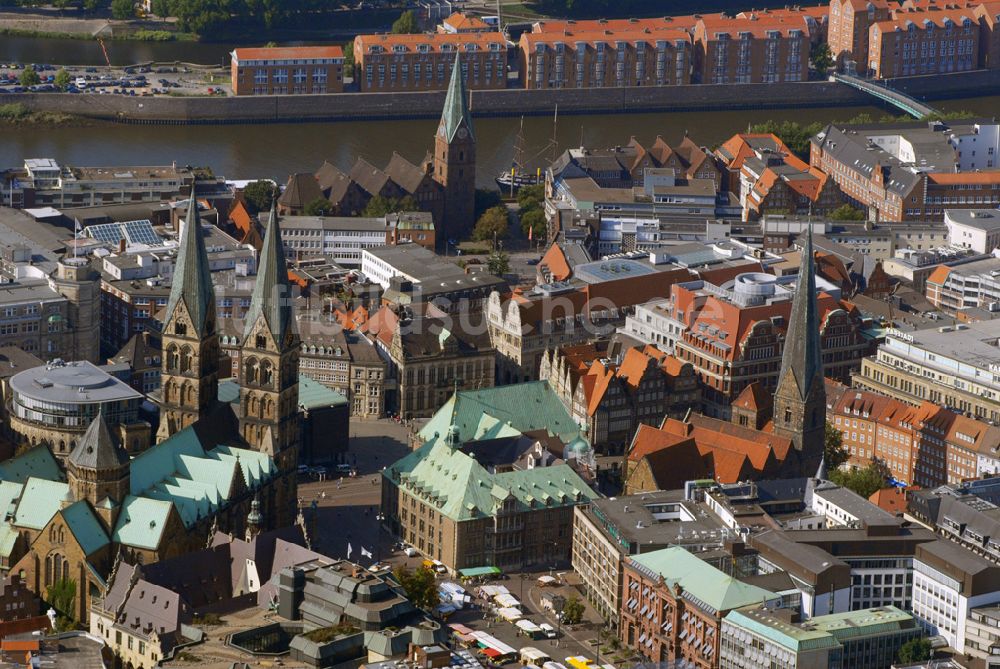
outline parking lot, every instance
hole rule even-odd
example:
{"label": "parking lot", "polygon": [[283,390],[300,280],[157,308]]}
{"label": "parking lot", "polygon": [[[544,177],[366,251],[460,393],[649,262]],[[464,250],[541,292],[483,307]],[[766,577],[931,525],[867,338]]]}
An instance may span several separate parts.
{"label": "parking lot", "polygon": [[[216,95],[225,96],[231,94],[227,72],[218,68],[202,68],[194,69],[181,65],[148,65],[127,67],[85,66],[61,66],[49,64],[0,63],[0,94],[63,92],[73,94],[149,96],[160,95],[205,96]],[[38,74],[39,83],[29,86],[23,86],[23,73],[28,69],[33,70]],[[64,68],[69,76],[69,85],[63,91],[56,84],[57,73]]]}

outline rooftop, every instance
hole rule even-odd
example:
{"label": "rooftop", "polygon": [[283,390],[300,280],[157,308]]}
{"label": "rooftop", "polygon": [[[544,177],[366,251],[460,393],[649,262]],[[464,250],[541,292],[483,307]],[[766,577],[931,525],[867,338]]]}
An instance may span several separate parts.
{"label": "rooftop", "polygon": [[141,400],[143,395],[126,384],[89,362],[83,361],[65,363],[57,360],[44,366],[37,367],[23,371],[10,378],[11,388],[17,393],[34,399],[61,403],[82,404],[90,404],[129,400]]}
{"label": "rooftop", "polygon": [[994,365],[1000,365],[1000,348],[996,345],[1000,334],[1000,319],[965,324],[959,327],[918,330],[910,333],[889,332],[885,346],[891,347],[894,352],[903,351],[909,352],[911,348],[926,351],[964,363],[978,369],[990,369]]}
{"label": "rooftop", "polygon": [[680,585],[684,591],[703,604],[719,612],[723,612],[779,598],[775,593],[742,582],[729,576],[680,547],[672,547],[631,557],[629,563],[640,567],[646,572],[661,576],[669,586]]}
{"label": "rooftop", "polygon": [[673,544],[704,542],[721,542],[724,537],[724,526],[715,514],[707,512],[701,504],[685,500],[684,490],[672,490],[594,500],[586,512],[596,524],[603,526],[611,539],[620,544],[633,544],[641,550],[664,547]]}
{"label": "rooftop", "polygon": [[945,221],[959,224],[989,232],[1000,229],[1000,210],[996,209],[945,209]]}

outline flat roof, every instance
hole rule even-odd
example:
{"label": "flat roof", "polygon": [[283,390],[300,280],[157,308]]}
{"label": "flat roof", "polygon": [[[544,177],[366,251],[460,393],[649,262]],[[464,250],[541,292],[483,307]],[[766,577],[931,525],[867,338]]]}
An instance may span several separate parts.
{"label": "flat roof", "polygon": [[945,209],[945,222],[952,222],[988,232],[1000,229],[1000,209]]}
{"label": "flat roof", "polygon": [[826,500],[854,516],[867,525],[889,525],[900,524],[901,520],[850,490],[834,484],[818,486],[813,494]]}
{"label": "flat roof", "polygon": [[86,360],[66,363],[56,362],[23,371],[10,378],[11,388],[17,393],[35,399],[62,403],[89,404],[132,399],[141,399],[143,395],[121,381]]}
{"label": "flat roof", "polygon": [[900,339],[903,344],[908,343],[915,347],[959,361],[980,369],[989,369],[993,365],[1000,365],[1000,349],[995,344],[1000,334],[1000,319],[962,324],[962,329],[950,328],[945,332],[938,329],[926,329],[905,333],[906,338]]}
{"label": "flat roof", "polygon": [[619,541],[623,540],[640,545],[645,551],[650,546],[663,546],[680,543],[717,542],[723,540],[726,533],[722,523],[715,514],[706,512],[704,505],[684,499],[684,490],[671,490],[594,500],[590,508],[583,511],[600,527],[612,526]]}

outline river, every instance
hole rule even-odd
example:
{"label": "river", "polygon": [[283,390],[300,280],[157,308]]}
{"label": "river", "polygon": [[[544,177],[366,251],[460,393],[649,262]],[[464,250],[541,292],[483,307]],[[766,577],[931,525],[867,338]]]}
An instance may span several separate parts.
{"label": "river", "polygon": [[[394,151],[417,163],[432,146],[436,123],[432,120],[208,126],[133,126],[106,124],[89,127],[28,128],[4,131],[0,147],[0,169],[17,166],[26,158],[52,158],[62,163],[83,166],[118,166],[172,163],[207,166],[231,179],[273,178],[283,181],[293,172],[313,172],[326,160],[346,171],[360,155],[377,166],[385,166]],[[812,109],[560,116],[557,135],[560,150],[581,145],[603,147],[626,143],[632,135],[647,145],[659,134],[672,143],[679,141],[685,132],[702,145],[713,147],[753,123],[771,119],[804,122],[845,120],[865,111],[877,118],[886,112],[878,106]],[[510,166],[519,120],[510,118],[488,118],[475,121],[479,186],[494,187],[493,177]],[[532,117],[523,119],[528,158],[544,152],[552,133],[552,118]],[[933,103],[946,110],[969,110],[984,116],[994,116],[1000,107],[1000,96]]]}
{"label": "river", "polygon": [[[182,62],[222,66],[226,64],[228,54],[238,45],[230,43],[211,43],[182,41],[154,42],[114,40],[104,40],[112,65],[126,65],[151,61],[164,62]],[[95,40],[87,40],[0,36],[0,62],[39,63],[53,63],[65,65],[96,65],[105,63],[99,43]],[[300,45],[308,42],[282,42],[288,45]],[[256,46],[244,43],[238,46]]]}

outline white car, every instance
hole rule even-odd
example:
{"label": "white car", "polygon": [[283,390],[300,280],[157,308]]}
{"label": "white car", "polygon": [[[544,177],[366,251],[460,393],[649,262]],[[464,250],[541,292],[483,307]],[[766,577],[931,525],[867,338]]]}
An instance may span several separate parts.
{"label": "white car", "polygon": [[404,550],[404,554],[408,557],[415,557],[419,555],[418,550],[411,546],[407,546]]}

